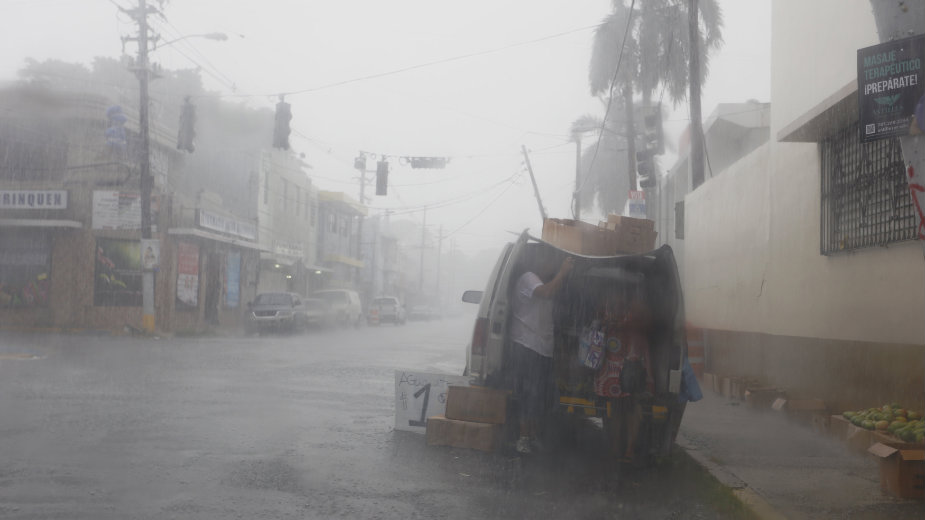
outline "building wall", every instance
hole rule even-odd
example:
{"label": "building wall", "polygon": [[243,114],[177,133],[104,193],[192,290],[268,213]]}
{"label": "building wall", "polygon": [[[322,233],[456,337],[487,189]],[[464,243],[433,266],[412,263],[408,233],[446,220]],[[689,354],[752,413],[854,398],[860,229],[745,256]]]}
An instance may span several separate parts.
{"label": "building wall", "polygon": [[921,244],[909,242],[829,256],[820,255],[820,155],[817,143],[777,142],[778,132],[856,78],[856,50],[879,42],[868,0],[825,0],[812,2],[778,0],[773,3],[771,141],[686,197],[685,249],[683,282],[689,320],[707,329],[707,368],[721,374],[753,376],[801,395],[823,397],[837,407],[874,405],[893,400],[921,407],[925,358],[923,316],[925,312],[925,273]]}

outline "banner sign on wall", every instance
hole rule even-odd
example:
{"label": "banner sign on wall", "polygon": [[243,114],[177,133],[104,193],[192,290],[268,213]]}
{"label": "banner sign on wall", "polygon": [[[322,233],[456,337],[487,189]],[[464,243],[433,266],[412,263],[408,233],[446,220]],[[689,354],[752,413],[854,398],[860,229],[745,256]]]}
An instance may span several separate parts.
{"label": "banner sign on wall", "polygon": [[888,42],[857,50],[857,69],[860,141],[866,142],[908,134],[916,105],[922,102],[925,91],[925,79],[922,68],[925,57],[925,34]]}
{"label": "banner sign on wall", "polygon": [[198,209],[198,222],[200,227],[251,240],[256,240],[257,236],[255,224],[224,216],[202,209]]}
{"label": "banner sign on wall", "polygon": [[139,194],[116,191],[93,191],[92,222],[92,228],[100,230],[136,230],[141,228],[141,200]]}
{"label": "banner sign on wall", "polygon": [[177,299],[182,303],[189,306],[194,307],[198,306],[199,273],[199,248],[196,244],[180,241],[178,245],[177,270],[178,270],[177,285]]}
{"label": "banner sign on wall", "polygon": [[229,252],[226,257],[226,275],[225,306],[229,308],[237,308],[240,302],[240,282],[241,260],[241,254],[237,252]]}

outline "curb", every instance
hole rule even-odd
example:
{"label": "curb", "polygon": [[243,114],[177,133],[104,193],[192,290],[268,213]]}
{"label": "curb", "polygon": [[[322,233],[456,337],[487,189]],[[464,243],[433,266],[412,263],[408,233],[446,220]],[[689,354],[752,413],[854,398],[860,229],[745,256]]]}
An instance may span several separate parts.
{"label": "curb", "polygon": [[757,492],[744,481],[723,465],[710,459],[679,432],[675,443],[723,485],[730,489],[735,497],[748,509],[752,511],[755,515],[763,520],[787,520],[786,516],[780,513]]}

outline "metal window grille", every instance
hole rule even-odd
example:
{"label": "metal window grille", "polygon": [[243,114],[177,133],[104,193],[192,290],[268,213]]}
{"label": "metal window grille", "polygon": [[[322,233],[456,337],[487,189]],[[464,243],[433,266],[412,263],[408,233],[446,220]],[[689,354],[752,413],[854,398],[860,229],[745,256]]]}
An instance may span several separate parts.
{"label": "metal window grille", "polygon": [[905,177],[905,171],[899,139],[895,138],[863,143],[859,141],[858,124],[854,123],[821,142],[822,169],[821,182],[821,223],[820,246],[821,254],[828,255],[890,244],[915,239],[916,225],[915,212]]}

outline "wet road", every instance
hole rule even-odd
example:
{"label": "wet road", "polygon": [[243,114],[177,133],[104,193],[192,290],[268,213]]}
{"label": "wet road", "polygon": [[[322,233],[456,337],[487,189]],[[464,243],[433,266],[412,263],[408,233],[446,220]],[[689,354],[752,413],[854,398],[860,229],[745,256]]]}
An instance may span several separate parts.
{"label": "wet road", "polygon": [[729,495],[682,453],[653,471],[623,471],[602,462],[597,431],[590,426],[580,431],[578,442],[530,459],[425,445],[423,435],[393,431],[395,369],[460,374],[466,361],[463,348],[472,320],[465,318],[278,337],[145,339],[0,333],[0,519],[101,519],[460,518],[735,518],[743,513]]}

